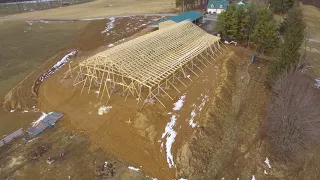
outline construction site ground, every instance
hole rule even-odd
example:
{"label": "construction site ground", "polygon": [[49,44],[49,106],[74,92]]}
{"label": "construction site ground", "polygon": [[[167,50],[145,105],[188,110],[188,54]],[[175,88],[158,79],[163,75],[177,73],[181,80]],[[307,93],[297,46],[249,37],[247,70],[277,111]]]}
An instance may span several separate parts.
{"label": "construction site ground", "polygon": [[[142,103],[138,104],[134,98],[130,97],[125,101],[125,96],[115,93],[107,104],[106,99],[100,100],[93,89],[89,95],[86,90],[81,96],[78,88],[73,92],[72,79],[61,80],[69,65],[65,66],[52,76],[46,79],[38,88],[36,96],[32,91],[32,86],[37,78],[65,55],[71,49],[80,49],[77,57],[72,59],[72,65],[95,53],[109,48],[110,44],[117,44],[151,31],[143,26],[160,17],[129,17],[116,19],[114,28],[108,34],[101,34],[110,20],[104,20],[88,22],[80,22],[79,29],[72,27],[70,32],[69,41],[60,41],[52,51],[40,54],[38,59],[41,66],[30,69],[14,81],[12,75],[4,73],[1,77],[9,79],[11,83],[1,82],[8,90],[13,88],[4,100],[7,111],[19,105],[21,109],[13,113],[1,111],[0,134],[6,134],[22,126],[26,127],[43,112],[54,111],[64,113],[64,117],[53,127],[40,134],[38,139],[28,142],[19,139],[0,148],[0,179],[145,179],[158,178],[159,180],[184,178],[189,179],[260,179],[319,179],[317,170],[319,157],[301,167],[288,167],[275,162],[272,155],[267,153],[264,139],[261,129],[265,115],[265,111],[268,105],[269,93],[265,86],[265,78],[269,61],[261,60],[249,65],[253,51],[245,48],[229,46],[218,58],[209,60],[212,64],[207,67],[201,66],[204,72],[196,71],[200,78],[190,74],[192,81],[182,78],[187,87],[177,83],[180,93],[171,90],[167,91],[174,97],[173,101],[168,98],[160,97],[167,108],[162,107],[159,103],[149,103],[140,111]],[[182,95],[186,96],[184,104],[180,111],[176,112],[178,117],[174,130],[178,133],[171,151],[177,168],[169,168],[166,158],[166,148],[160,147],[163,140],[161,136],[172,115],[174,104]],[[189,125],[192,111],[201,104],[205,95],[207,98],[206,103],[194,119],[198,126],[193,128]],[[106,161],[114,165],[114,175],[108,177],[99,171]],[[98,115],[98,108],[102,105],[112,106],[111,110],[103,116]],[[310,54],[316,59],[319,50],[317,44],[310,44],[313,48],[309,49]],[[31,109],[34,104],[40,112],[21,113],[22,109]],[[39,21],[35,33],[52,22],[41,24]],[[56,162],[48,165],[46,161],[48,157],[56,158]],[[31,160],[35,151],[41,155],[35,160]],[[142,169],[138,172],[127,168],[130,166]],[[17,22],[13,22],[17,28],[30,24],[21,25]],[[9,65],[0,66],[0,73]],[[59,157],[59,152],[65,152],[64,157]],[[22,56],[18,56],[20,61],[26,60]],[[35,62],[33,58],[28,58],[28,62]],[[265,163],[267,157],[269,161],[270,167]],[[16,86],[12,84],[23,81]],[[8,126],[11,130],[1,127]],[[54,23],[55,28],[60,26]]]}

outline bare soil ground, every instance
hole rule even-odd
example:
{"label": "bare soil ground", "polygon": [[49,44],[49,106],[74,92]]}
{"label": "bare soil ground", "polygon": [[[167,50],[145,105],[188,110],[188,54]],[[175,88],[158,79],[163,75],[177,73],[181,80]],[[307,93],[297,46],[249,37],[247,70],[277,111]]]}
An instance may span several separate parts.
{"label": "bare soil ground", "polygon": [[[139,180],[147,179],[142,173],[129,170],[127,166],[113,157],[113,156],[97,147],[93,149],[91,147],[93,146],[88,138],[81,133],[67,130],[60,125],[59,125],[47,130],[36,139],[31,142],[20,140],[18,140],[6,146],[0,147],[0,179],[53,179],[71,179],[75,180],[80,179],[92,179],[103,180],[107,179],[122,180],[128,179]],[[48,157],[55,159],[54,163],[48,165],[47,161]],[[106,161],[111,167],[101,171]],[[60,157],[60,152],[64,152],[64,156]]]}
{"label": "bare soil ground", "polygon": [[173,12],[175,7],[175,1],[171,0],[136,0],[97,0],[92,2],[76,5],[53,9],[25,13],[7,16],[6,18],[13,18],[36,19],[40,17],[43,18],[82,18],[105,17],[117,15],[130,15],[135,14],[154,13]]}
{"label": "bare soil ground", "polygon": [[[168,98],[161,98],[167,108],[164,108],[158,103],[146,106],[142,111],[139,111],[140,106],[134,98],[128,98],[126,102],[124,101],[125,97],[119,94],[115,94],[108,103],[113,108],[105,115],[100,117],[97,113],[99,107],[107,102],[105,100],[101,100],[95,97],[94,88],[89,94],[85,93],[81,96],[78,88],[73,94],[71,85],[72,79],[59,83],[63,75],[61,70],[60,72],[43,83],[40,88],[38,101],[38,105],[41,109],[46,110],[53,109],[66,114],[66,118],[71,121],[71,129],[78,128],[84,130],[94,143],[130,165],[141,168],[147,175],[161,179],[171,179],[175,178],[175,169],[169,169],[166,160],[165,153],[165,149],[161,150],[159,141],[166,125],[170,120],[169,112],[172,112],[173,102]],[[204,68],[204,73],[199,72],[200,78],[192,77],[193,83],[189,80],[182,80],[189,85],[187,88],[178,83],[177,86],[180,90],[181,94],[176,93],[173,89],[169,91],[176,101],[182,94],[186,93],[186,100],[183,107],[179,112],[179,117],[176,125],[178,134],[172,150],[175,158],[176,153],[183,141],[187,139],[193,130],[189,125],[188,121],[191,117],[191,112],[194,108],[193,104],[197,105],[201,103],[201,97],[207,94],[210,100],[212,98],[210,91],[215,88],[218,81],[217,77],[224,55],[212,62],[209,68]],[[202,118],[197,116],[194,120],[197,122]],[[208,107],[204,106],[203,112]]]}

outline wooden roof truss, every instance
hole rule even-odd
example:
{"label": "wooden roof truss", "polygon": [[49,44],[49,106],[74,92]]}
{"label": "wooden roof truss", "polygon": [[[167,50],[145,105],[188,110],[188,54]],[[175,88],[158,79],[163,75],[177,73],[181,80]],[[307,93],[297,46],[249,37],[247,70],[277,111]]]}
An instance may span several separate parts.
{"label": "wooden roof truss", "polygon": [[171,87],[180,93],[180,90],[175,86],[175,82],[179,82],[185,86],[187,85],[180,80],[181,76],[188,79],[192,82],[189,73],[198,76],[197,71],[202,71],[201,66],[206,66],[210,64],[210,60],[222,52],[219,42],[220,38],[207,33],[197,26],[187,20],[168,27],[148,34],[129,41],[97,54],[79,63],[78,72],[73,84],[75,87],[81,84],[81,95],[86,87],[89,94],[91,87],[98,87],[98,97],[102,98],[106,95],[110,99],[112,94],[119,91],[127,97],[131,95],[137,98],[138,102],[144,98],[149,99],[153,98],[159,101],[160,104],[164,105],[158,98],[159,94],[163,94],[173,99],[166,91],[166,88]]}

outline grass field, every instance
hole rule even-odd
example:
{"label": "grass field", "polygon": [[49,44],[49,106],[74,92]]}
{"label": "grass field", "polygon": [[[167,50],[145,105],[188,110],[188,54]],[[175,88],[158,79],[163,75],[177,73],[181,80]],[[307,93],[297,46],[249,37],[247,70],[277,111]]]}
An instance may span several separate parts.
{"label": "grass field", "polygon": [[63,2],[61,1],[54,1],[40,2],[40,1],[36,3],[29,2],[25,2],[7,3],[0,3],[0,16],[3,15],[8,15],[16,13],[26,12],[30,12],[38,10],[43,10],[47,9],[56,8],[64,6],[64,4],[66,4],[70,5],[83,3],[93,1],[91,0],[64,0]]}
{"label": "grass field", "polygon": [[49,18],[82,18],[103,17],[115,15],[142,14],[145,13],[153,13],[170,12],[174,11],[175,5],[175,0],[151,0],[153,1],[147,0],[97,0],[92,2],[59,8],[45,10],[18,14],[9,16],[6,18],[22,18],[26,19]]}
{"label": "grass field", "polygon": [[319,8],[313,6],[307,5],[301,5],[302,11],[303,9],[304,16],[307,26],[306,33],[307,31],[307,36],[310,36],[311,38],[320,39],[320,12]]}
{"label": "grass field", "polygon": [[0,97],[2,97],[19,82],[29,74],[32,70],[40,65],[54,55],[70,41],[79,30],[85,26],[88,22],[78,22],[74,23],[70,22],[52,22],[48,23],[42,22],[30,22],[30,24],[26,22],[17,22],[9,21],[0,23],[0,44],[1,48],[0,57]]}
{"label": "grass field", "polygon": [[[57,53],[72,40],[79,30],[83,28],[88,22],[79,22],[73,23],[71,22],[65,23],[56,22],[52,23],[38,22],[10,21],[2,22],[0,20],[0,45],[1,49],[0,54],[0,102],[4,102],[4,96],[14,87],[30,74],[32,71]],[[0,114],[0,136],[10,133],[16,129],[24,127],[39,117],[39,113],[5,113],[1,107]]]}

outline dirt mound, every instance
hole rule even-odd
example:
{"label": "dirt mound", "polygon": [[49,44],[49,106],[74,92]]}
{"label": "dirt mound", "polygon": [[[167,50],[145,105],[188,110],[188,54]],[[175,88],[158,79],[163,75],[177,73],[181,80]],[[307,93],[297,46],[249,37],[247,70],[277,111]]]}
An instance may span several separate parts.
{"label": "dirt mound", "polygon": [[266,155],[264,150],[259,149],[260,135],[259,125],[261,124],[264,116],[264,109],[267,104],[267,92],[264,87],[264,80],[266,69],[266,64],[256,64],[248,66],[250,59],[251,52],[245,49],[236,50],[235,56],[231,57],[224,63],[223,70],[220,77],[222,80],[218,89],[214,92],[216,95],[210,110],[208,110],[208,116],[205,124],[193,134],[193,138],[184,144],[180,152],[179,165],[178,173],[183,177],[190,179],[220,179],[224,177],[226,179],[251,179],[253,175],[259,179],[265,179],[263,171],[265,167],[263,161]]}

